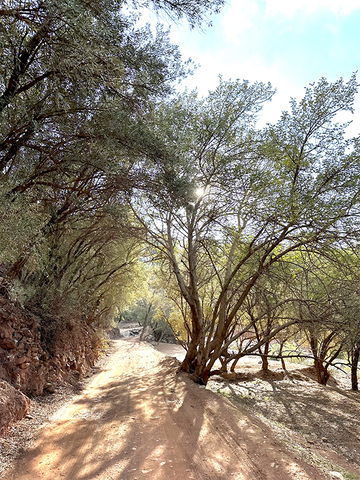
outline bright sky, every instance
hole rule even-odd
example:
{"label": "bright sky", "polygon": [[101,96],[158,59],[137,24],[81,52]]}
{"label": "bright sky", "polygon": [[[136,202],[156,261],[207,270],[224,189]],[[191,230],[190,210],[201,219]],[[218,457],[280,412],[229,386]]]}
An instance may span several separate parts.
{"label": "bright sky", "polygon": [[[210,16],[214,26],[207,28],[202,32],[189,30],[188,26],[171,26],[171,40],[180,47],[184,59],[190,57],[197,63],[201,65],[195,74],[184,83],[191,89],[197,87],[200,93],[206,95],[207,91],[217,85],[219,73],[225,80],[238,78],[253,81],[271,82],[277,89],[277,93],[270,105],[264,107],[260,123],[275,122],[282,110],[287,109],[290,96],[300,99],[303,95],[304,87],[323,76],[332,81],[340,77],[347,80],[354,71],[360,69],[360,0],[228,0],[228,4],[221,14]],[[357,113],[347,118],[354,120],[348,132],[354,135],[360,134],[360,93],[356,102]],[[360,73],[358,79],[360,84]]]}

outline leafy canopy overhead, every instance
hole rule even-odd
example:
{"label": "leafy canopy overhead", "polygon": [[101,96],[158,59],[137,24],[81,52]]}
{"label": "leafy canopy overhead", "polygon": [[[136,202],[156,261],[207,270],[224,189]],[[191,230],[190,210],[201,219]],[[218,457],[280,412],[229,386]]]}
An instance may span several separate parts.
{"label": "leafy canopy overhead", "polygon": [[125,293],[124,277],[130,282],[131,270],[136,263],[138,241],[131,240],[128,212],[123,200],[134,184],[141,184],[142,180],[138,166],[144,155],[156,162],[159,156],[157,143],[145,120],[151,105],[174,92],[174,85],[190,72],[191,62],[182,62],[178,48],[170,44],[168,34],[160,25],[154,35],[149,27],[137,28],[135,9],[152,8],[179,21],[186,18],[191,26],[199,25],[211,11],[215,11],[223,4],[222,0],[175,2],[162,1],[78,0],[4,0],[0,6],[0,176],[2,250],[0,256],[10,282],[23,281],[24,298],[47,309],[51,303],[78,305],[79,315],[85,304],[89,310],[83,315],[90,318],[93,307],[98,311],[109,309],[109,299]]}

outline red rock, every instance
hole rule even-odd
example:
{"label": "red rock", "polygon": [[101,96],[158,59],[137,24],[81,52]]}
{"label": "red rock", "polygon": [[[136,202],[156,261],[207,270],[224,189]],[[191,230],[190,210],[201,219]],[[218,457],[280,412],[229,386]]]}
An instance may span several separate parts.
{"label": "red rock", "polygon": [[27,363],[23,363],[19,365],[20,369],[25,369],[29,368],[30,364],[31,363],[25,362]]}
{"label": "red rock", "polygon": [[16,365],[19,365],[25,362],[26,362],[27,358],[26,356],[22,356],[22,357],[16,359],[15,362]]}
{"label": "red rock", "polygon": [[5,381],[23,393],[34,395],[42,395],[47,382],[67,381],[67,379],[72,379],[75,373],[82,377],[94,364],[98,356],[98,349],[94,342],[94,329],[89,325],[75,322],[70,335],[68,330],[59,324],[51,343],[45,347],[41,342],[40,329],[40,319],[30,312],[18,306],[10,299],[4,299],[0,294],[0,381]]}
{"label": "red rock", "polygon": [[4,350],[8,350],[16,348],[17,345],[15,340],[14,340],[7,338],[3,338],[5,339],[0,339],[0,347],[4,349]]}
{"label": "red rock", "polygon": [[0,381],[0,435],[4,434],[11,425],[25,416],[28,412],[30,408],[31,402],[25,395],[18,391],[8,383],[4,381]]}
{"label": "red rock", "polygon": [[27,337],[32,337],[33,335],[31,331],[27,328],[22,328],[20,331],[21,334]]}

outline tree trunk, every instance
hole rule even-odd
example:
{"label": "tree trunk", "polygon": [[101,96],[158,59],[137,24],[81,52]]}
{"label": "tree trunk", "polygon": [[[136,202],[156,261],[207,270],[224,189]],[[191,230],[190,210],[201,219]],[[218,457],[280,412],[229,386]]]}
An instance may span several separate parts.
{"label": "tree trunk", "polygon": [[327,369],[328,368],[324,366],[324,364],[323,360],[319,358],[315,358],[314,361],[314,365],[316,373],[318,383],[322,385],[326,385],[330,377],[330,375]]}
{"label": "tree trunk", "polygon": [[227,362],[226,358],[222,357],[220,357],[221,366],[220,373],[227,373]]}
{"label": "tree trunk", "polygon": [[150,303],[148,309],[147,309],[144,321],[142,330],[141,332],[139,341],[143,341],[146,329],[148,325],[149,321],[148,321],[150,317],[150,312],[152,308],[152,303]]}
{"label": "tree trunk", "polygon": [[283,369],[285,373],[286,371],[286,367],[284,359],[282,355],[283,347],[284,347],[284,343],[281,343],[280,346],[279,352],[279,356],[281,361],[282,369]]}
{"label": "tree trunk", "polygon": [[268,342],[267,341],[264,345],[264,349],[262,355],[261,353],[262,367],[262,371],[265,372],[269,372],[269,366],[268,355],[270,347],[270,343]]}
{"label": "tree trunk", "polygon": [[310,331],[310,345],[314,359],[314,366],[317,378],[318,383],[322,385],[326,385],[330,376],[327,370],[327,367],[324,366],[324,358],[321,358],[318,352],[319,343],[316,337]]}
{"label": "tree trunk", "polygon": [[235,359],[232,364],[230,370],[232,372],[234,372],[237,364],[240,358],[241,357],[239,357]]}
{"label": "tree trunk", "polygon": [[187,353],[181,365],[180,369],[185,372],[193,374],[195,382],[201,385],[206,385],[208,381],[210,376],[210,372],[214,362],[214,358],[207,358],[203,356],[204,352],[201,351],[201,347],[198,346],[198,343],[192,340],[189,345]]}
{"label": "tree trunk", "polygon": [[190,373],[194,373],[197,363],[197,351],[198,343],[197,338],[192,337],[190,341],[185,357],[181,365],[180,369],[185,372]]}
{"label": "tree trunk", "polygon": [[358,364],[360,353],[360,347],[358,348],[354,348],[354,349],[351,356],[351,378],[352,390],[354,391],[358,391],[358,381],[357,374]]}

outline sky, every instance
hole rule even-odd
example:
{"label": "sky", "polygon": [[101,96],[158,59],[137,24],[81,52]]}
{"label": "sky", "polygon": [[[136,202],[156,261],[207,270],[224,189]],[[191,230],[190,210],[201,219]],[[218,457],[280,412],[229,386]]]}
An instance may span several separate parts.
{"label": "sky", "polygon": [[[271,82],[277,92],[271,103],[265,106],[259,120],[260,125],[269,122],[276,122],[282,110],[288,110],[290,96],[301,100],[305,86],[325,76],[330,82],[342,77],[347,81],[352,73],[360,68],[360,0],[228,0],[227,5],[219,15],[211,15],[212,27],[205,27],[202,31],[189,29],[187,25],[171,25],[170,40],[179,46],[184,59],[191,57],[194,62],[200,65],[196,72],[183,83],[190,89],[197,88],[200,94],[204,95],[218,84],[218,77],[220,73],[225,80],[238,78],[253,81]],[[348,128],[350,136],[360,134],[360,94],[358,94],[355,106],[357,113],[340,117],[339,121],[353,120],[352,125]],[[150,16],[151,21],[155,22],[155,16]],[[358,79],[360,84],[360,73]]]}

